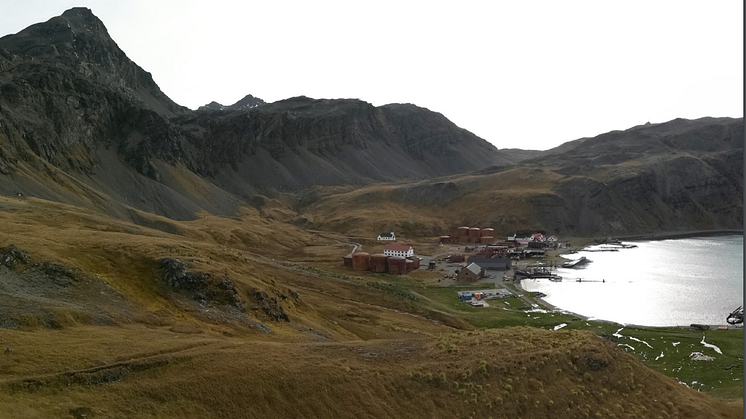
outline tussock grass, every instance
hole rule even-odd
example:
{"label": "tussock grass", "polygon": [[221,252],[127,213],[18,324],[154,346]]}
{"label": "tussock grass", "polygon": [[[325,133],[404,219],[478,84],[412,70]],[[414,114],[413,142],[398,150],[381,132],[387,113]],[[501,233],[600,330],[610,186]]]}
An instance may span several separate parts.
{"label": "tussock grass", "polygon": [[[256,210],[248,209],[235,218],[207,217],[191,222],[174,222],[180,234],[139,226],[75,207],[36,200],[0,199],[0,226],[4,231],[1,245],[16,244],[36,260],[49,260],[87,272],[93,282],[107,283],[125,302],[114,306],[110,296],[81,295],[76,309],[49,307],[58,326],[50,330],[41,317],[30,314],[23,318],[29,331],[0,329],[0,343],[11,350],[0,355],[0,409],[16,417],[69,417],[74,412],[91,412],[97,417],[162,418],[173,417],[357,417],[495,417],[570,418],[592,416],[623,417],[740,417],[742,400],[724,401],[688,388],[640,363],[646,354],[627,354],[612,342],[585,331],[563,330],[556,332],[537,329],[567,322],[569,330],[585,323],[557,314],[528,315],[521,311],[474,309],[456,301],[454,287],[425,286],[426,278],[347,273],[325,267],[347,250],[334,241],[345,237],[306,231],[262,217]],[[203,307],[172,294],[154,279],[159,275],[154,261],[162,257],[178,258],[197,271],[230,276],[243,299],[258,290],[277,300],[292,321],[278,324],[262,318],[261,310],[247,309],[250,319],[266,322],[272,333],[262,333],[215,307]],[[740,348],[733,335],[713,335],[705,337],[732,356]],[[87,308],[101,310],[109,304],[113,325],[95,327]],[[321,260],[309,266],[292,258]],[[634,331],[641,340],[650,331]],[[529,323],[537,327],[507,327]],[[599,329],[600,334],[615,330]]]}
{"label": "tussock grass", "polygon": [[[463,416],[465,405],[473,417],[571,418],[599,413],[604,417],[623,414],[654,418],[665,413],[672,417],[740,417],[740,403],[723,403],[691,390],[643,366],[631,356],[588,332],[552,332],[529,328],[511,328],[473,333],[461,332],[440,336],[443,340],[460,343],[464,348],[479,347],[479,353],[470,350],[452,354],[438,347],[438,338],[290,344],[266,341],[254,341],[212,333],[195,336],[174,333],[162,328],[147,329],[139,325],[120,328],[99,327],[32,333],[0,331],[1,338],[12,341],[22,365],[40,355],[48,366],[11,372],[1,384],[7,389],[0,397],[3,410],[33,417],[50,417],[83,406],[102,416],[155,417],[416,417],[431,418]],[[107,384],[68,383],[39,375],[65,375],[70,355],[51,357],[45,348],[32,348],[42,339],[67,354],[74,354],[78,361],[70,366],[75,369],[102,365],[104,359],[127,372]],[[8,387],[13,379],[26,379],[36,373],[34,388]],[[135,359],[167,360],[147,368],[132,368]],[[590,369],[586,358],[604,359],[609,365],[601,370]],[[579,370],[557,374],[556,366],[571,363]],[[118,341],[128,341],[128,345],[109,345]],[[87,346],[82,343],[80,337],[87,336]],[[595,378],[586,382],[585,373]],[[488,373],[477,373],[482,366]]]}

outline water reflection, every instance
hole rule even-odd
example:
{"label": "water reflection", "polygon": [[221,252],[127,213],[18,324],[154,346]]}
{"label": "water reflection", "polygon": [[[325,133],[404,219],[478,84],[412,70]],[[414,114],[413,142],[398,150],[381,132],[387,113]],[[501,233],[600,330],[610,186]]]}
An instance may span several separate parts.
{"label": "water reflection", "polygon": [[623,323],[656,326],[687,325],[692,323],[725,324],[725,318],[733,309],[742,304],[743,284],[743,235],[641,242],[634,242],[638,247],[613,251],[584,251],[570,256],[574,259],[584,256],[591,261],[574,269],[557,268],[557,273],[563,277],[563,282],[551,282],[545,279],[526,279],[521,282],[526,290],[547,293],[546,301],[563,309],[595,318]]}

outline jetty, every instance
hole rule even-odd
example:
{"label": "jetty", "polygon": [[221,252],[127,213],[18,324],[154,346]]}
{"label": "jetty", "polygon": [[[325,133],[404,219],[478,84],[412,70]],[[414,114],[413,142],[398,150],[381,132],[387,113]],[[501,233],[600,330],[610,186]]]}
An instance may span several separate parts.
{"label": "jetty", "polygon": [[584,256],[583,256],[578,259],[570,261],[564,262],[562,265],[563,268],[574,268],[577,266],[587,263],[589,260]]}
{"label": "jetty", "polygon": [[549,269],[531,269],[527,271],[526,270],[514,269],[514,277],[518,278],[518,277],[534,279],[541,278],[546,278],[551,281],[558,282],[562,281],[562,277],[556,274],[551,273]]}

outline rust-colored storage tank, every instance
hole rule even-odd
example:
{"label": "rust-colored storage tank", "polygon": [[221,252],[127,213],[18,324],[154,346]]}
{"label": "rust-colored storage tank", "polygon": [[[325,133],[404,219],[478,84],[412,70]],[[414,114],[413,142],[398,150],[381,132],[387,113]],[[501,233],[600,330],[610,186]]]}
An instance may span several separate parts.
{"label": "rust-colored storage tank", "polygon": [[344,266],[348,267],[352,267],[353,265],[352,259],[352,255],[350,254],[345,256],[344,255],[343,260]]}
{"label": "rust-colored storage tank", "polygon": [[392,256],[387,259],[388,272],[391,274],[396,274],[400,275],[406,273],[406,261],[403,257],[397,256]]}
{"label": "rust-colored storage tank", "polygon": [[384,273],[388,271],[387,260],[388,256],[378,253],[380,254],[374,254],[370,256],[370,271],[378,273]]}
{"label": "rust-colored storage tank", "polygon": [[448,235],[444,235],[446,236],[440,236],[439,240],[441,244],[447,244],[451,242],[451,237]]}
{"label": "rust-colored storage tank", "polygon": [[482,236],[480,239],[480,243],[485,244],[490,244],[494,242],[494,237],[490,236]]}
{"label": "rust-colored storage tank", "polygon": [[360,252],[352,254],[352,265],[354,270],[359,271],[366,271],[370,269],[370,255],[365,252]]}
{"label": "rust-colored storage tank", "polygon": [[482,237],[488,236],[493,237],[494,237],[494,229],[490,228],[485,228],[480,231]]}
{"label": "rust-colored storage tank", "polygon": [[468,241],[474,243],[478,243],[479,241],[480,233],[480,229],[475,227],[468,229]]}
{"label": "rust-colored storage tank", "polygon": [[469,227],[459,227],[458,229],[458,233],[457,240],[459,243],[465,243],[469,241]]}
{"label": "rust-colored storage tank", "polygon": [[409,259],[405,260],[405,270],[407,273],[411,272],[414,268],[414,262],[415,261]]}
{"label": "rust-colored storage tank", "polygon": [[421,258],[413,258],[413,269],[419,269],[420,265]]}

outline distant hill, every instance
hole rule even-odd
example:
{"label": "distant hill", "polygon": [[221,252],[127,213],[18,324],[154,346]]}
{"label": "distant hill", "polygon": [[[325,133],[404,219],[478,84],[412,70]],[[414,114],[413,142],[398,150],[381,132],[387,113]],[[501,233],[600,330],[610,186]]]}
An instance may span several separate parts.
{"label": "distant hill", "polygon": [[434,235],[446,233],[455,225],[470,225],[494,228],[501,236],[520,230],[544,230],[564,236],[625,235],[655,232],[697,230],[743,229],[743,119],[723,118],[703,118],[696,120],[676,120],[661,124],[640,126],[573,142],[512,166],[489,168],[466,175],[458,175],[404,185],[372,186],[323,199],[302,211],[302,221],[307,227],[365,234],[393,229],[415,235]]}

